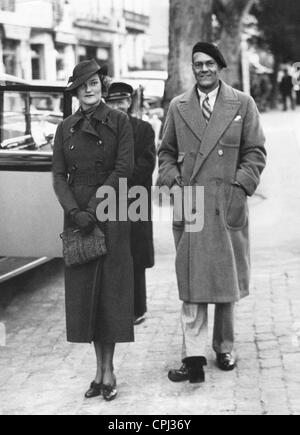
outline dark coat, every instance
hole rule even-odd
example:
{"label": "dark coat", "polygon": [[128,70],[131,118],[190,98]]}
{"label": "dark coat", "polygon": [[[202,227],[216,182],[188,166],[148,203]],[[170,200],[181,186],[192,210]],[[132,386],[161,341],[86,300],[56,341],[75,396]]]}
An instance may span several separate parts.
{"label": "dark coat", "polygon": [[153,225],[152,224],[152,204],[151,200],[152,178],[156,163],[156,156],[155,137],[154,132],[150,124],[142,120],[130,116],[130,121],[133,129],[134,139],[134,145],[135,163],[133,175],[129,181],[129,186],[142,186],[147,189],[149,198],[148,207],[150,220],[147,222],[132,222],[131,237],[132,253],[135,267],[142,269],[154,267]]}
{"label": "dark coat", "polygon": [[280,83],[280,91],[284,96],[288,96],[292,95],[293,89],[294,88],[293,79],[290,75],[285,75],[282,79]]}
{"label": "dark coat", "polygon": [[[126,115],[110,109],[102,102],[88,124],[80,110],[65,120],[59,125],[55,139],[53,165],[54,187],[57,196],[65,212],[65,228],[74,226],[67,216],[73,208],[85,209],[90,207],[96,210],[98,203],[96,192],[99,187],[105,185],[118,189],[119,179],[131,177],[134,163],[132,129]],[[83,342],[99,341],[105,343],[128,342],[133,341],[133,266],[130,248],[130,222],[106,222],[105,227],[108,254],[99,261],[77,267],[67,268],[65,276],[66,296],[67,335],[70,342]]]}
{"label": "dark coat", "polygon": [[[253,99],[247,95],[234,89],[222,82],[220,90],[210,123],[206,125],[195,88],[173,100],[170,107],[165,126],[162,143],[159,151],[160,169],[160,184],[171,187],[181,175],[184,186],[204,187],[204,226],[202,231],[192,232],[187,231],[186,221],[181,225],[174,225],[174,234],[177,250],[176,267],[181,301],[195,303],[232,303],[249,294],[250,262],[249,231],[247,196],[242,189],[234,185],[235,181],[242,185],[249,196],[253,195],[259,183],[261,174],[266,164],[265,138],[263,133],[257,108]],[[193,197],[193,207],[195,207],[195,194]]]}

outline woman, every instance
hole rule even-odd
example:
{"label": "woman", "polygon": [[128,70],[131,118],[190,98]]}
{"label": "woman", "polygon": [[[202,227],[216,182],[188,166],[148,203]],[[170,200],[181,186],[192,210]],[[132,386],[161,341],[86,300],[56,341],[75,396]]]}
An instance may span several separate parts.
{"label": "woman", "polygon": [[[127,178],[131,176],[134,164],[134,151],[132,130],[126,115],[111,109],[102,102],[102,89],[104,69],[99,67],[95,60],[81,62],[75,68],[67,90],[73,93],[79,100],[80,108],[76,113],[65,120],[59,125],[55,139],[53,165],[54,189],[65,213],[65,229],[77,227],[84,233],[90,233],[96,224],[96,213],[98,202],[96,192],[100,186],[110,186],[117,192],[120,178]],[[86,399],[102,395],[106,401],[113,400],[117,394],[116,380],[113,365],[115,343],[134,341],[133,324],[133,268],[130,250],[130,222],[109,222],[103,224],[108,254],[99,260],[76,267],[66,267],[65,275],[67,335],[68,341],[80,343],[94,343],[97,360],[97,370],[95,379],[86,395]]]}

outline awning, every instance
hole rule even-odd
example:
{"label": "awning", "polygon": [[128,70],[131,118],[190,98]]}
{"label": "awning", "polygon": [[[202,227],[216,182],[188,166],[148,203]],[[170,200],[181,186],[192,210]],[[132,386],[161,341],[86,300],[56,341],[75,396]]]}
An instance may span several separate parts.
{"label": "awning", "polygon": [[21,26],[12,24],[2,24],[3,26],[5,37],[6,39],[19,40],[29,40],[31,31],[30,27]]}

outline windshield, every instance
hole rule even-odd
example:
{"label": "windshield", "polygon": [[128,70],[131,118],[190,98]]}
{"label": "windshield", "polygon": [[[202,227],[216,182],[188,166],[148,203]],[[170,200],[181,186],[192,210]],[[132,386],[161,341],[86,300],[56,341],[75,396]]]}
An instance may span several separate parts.
{"label": "windshield", "polygon": [[58,123],[63,120],[63,93],[42,93],[22,91],[5,91],[0,93],[0,150],[52,151],[54,139]]}

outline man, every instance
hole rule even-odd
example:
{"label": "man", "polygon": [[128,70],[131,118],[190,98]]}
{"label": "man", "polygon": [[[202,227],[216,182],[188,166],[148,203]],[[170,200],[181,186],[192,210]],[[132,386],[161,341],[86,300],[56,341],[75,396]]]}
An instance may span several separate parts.
{"label": "man", "polygon": [[292,110],[295,110],[295,104],[294,97],[293,92],[294,94],[294,88],[293,79],[289,73],[287,69],[284,70],[284,75],[280,83],[280,91],[282,96],[283,104],[283,110],[287,112],[288,106],[288,98],[290,101]]}
{"label": "man", "polygon": [[146,295],[146,278],[145,269],[153,267],[154,263],[153,230],[151,216],[151,198],[152,176],[156,163],[156,151],[154,133],[150,124],[134,117],[129,115],[130,108],[132,104],[133,87],[125,83],[119,82],[111,84],[106,99],[106,103],[112,108],[123,111],[128,114],[133,129],[134,137],[134,145],[135,163],[134,172],[132,178],[129,182],[129,187],[138,186],[142,186],[147,189],[149,201],[148,204],[149,218],[149,222],[132,222],[132,229],[131,240],[134,265],[134,290],[135,324],[137,325],[145,321],[144,316],[147,310]]}
{"label": "man", "polygon": [[203,367],[207,364],[206,351],[208,328],[208,304],[216,304],[213,346],[217,356],[217,363],[220,370],[229,371],[235,369],[236,361],[233,354],[234,346],[234,303],[249,294],[249,275],[250,269],[247,196],[253,195],[257,187],[266,162],[265,138],[260,123],[259,114],[253,98],[232,88],[220,80],[220,72],[227,66],[224,57],[214,44],[200,42],[193,47],[192,65],[197,84],[188,92],[174,99],[171,103],[167,117],[161,146],[159,150],[160,170],[159,183],[170,188],[174,185],[195,187],[204,186],[204,227],[202,231],[191,232],[185,220],[182,225],[174,222],[174,234],[177,251],[176,266],[180,298],[183,302],[181,318],[183,333],[182,368],[169,371],[169,379],[174,382],[187,381],[193,383],[204,382],[205,376]]}

